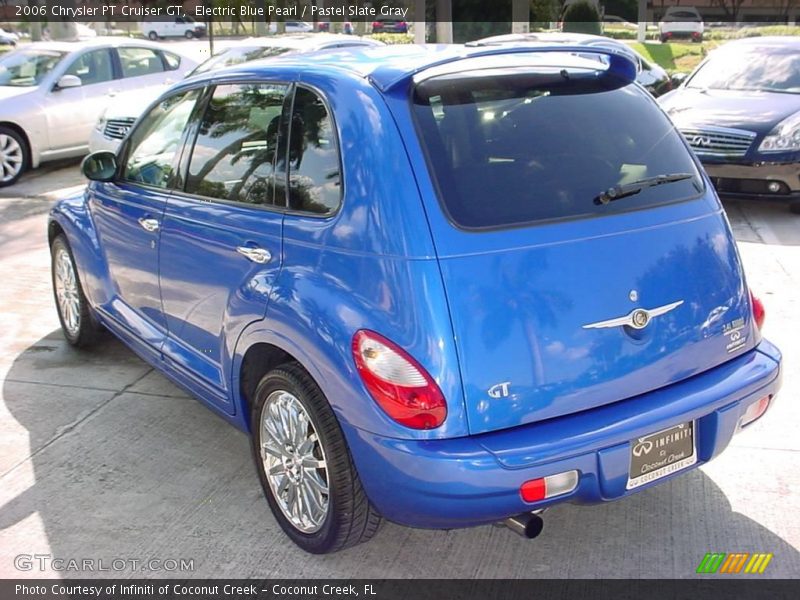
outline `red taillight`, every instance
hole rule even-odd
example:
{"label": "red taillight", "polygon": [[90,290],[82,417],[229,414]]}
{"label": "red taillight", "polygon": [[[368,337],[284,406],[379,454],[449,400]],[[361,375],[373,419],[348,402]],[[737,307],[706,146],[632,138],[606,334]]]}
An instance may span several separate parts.
{"label": "red taillight", "polygon": [[753,294],[752,289],[750,292],[750,296],[753,318],[755,322],[758,329],[761,330],[765,319],[765,309],[763,304],[761,300]]}
{"label": "red taillight", "polygon": [[355,334],[352,344],[353,355],[357,369],[365,385],[375,401],[392,419],[402,425],[415,429],[431,429],[440,426],[444,421],[447,414],[446,402],[438,386],[422,366],[407,353],[389,340],[372,331],[360,330]]}
{"label": "red taillight", "polygon": [[380,28],[382,25],[382,23],[378,21],[374,21],[372,24],[372,27],[375,28]]}
{"label": "red taillight", "polygon": [[546,486],[544,478],[537,479],[528,481],[522,484],[520,491],[522,498],[525,502],[536,502],[545,499],[546,495]]}

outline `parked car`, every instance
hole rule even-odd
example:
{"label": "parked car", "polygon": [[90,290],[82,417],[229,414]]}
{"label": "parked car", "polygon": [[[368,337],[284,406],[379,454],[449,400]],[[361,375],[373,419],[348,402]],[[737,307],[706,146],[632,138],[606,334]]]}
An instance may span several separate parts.
{"label": "parked car", "polygon": [[[285,21],[285,33],[310,33],[314,32],[314,28],[312,24],[304,21],[291,21]],[[269,33],[275,34],[278,30],[277,21],[271,21],[268,28]]]}
{"label": "parked car", "polygon": [[[251,38],[234,43],[219,53],[209,58],[187,74],[186,77],[250,61],[296,53],[307,53],[338,48],[380,46],[385,45],[377,40],[346,35],[318,34],[289,34],[271,37]],[[136,119],[164,90],[164,87],[152,89],[147,95],[139,91],[130,92],[119,98],[104,111],[100,115],[89,140],[90,151],[106,150],[115,151],[130,129]]]}
{"label": "parked car", "polygon": [[[343,21],[341,24],[341,31],[343,34],[352,35],[354,32],[354,28],[352,22],[348,21]],[[322,32],[331,32],[331,21],[318,21],[317,24],[317,31]]]}
{"label": "parked car", "polygon": [[471,43],[471,45],[481,45],[485,46],[500,45],[516,46],[530,44],[565,44],[579,46],[589,46],[609,48],[626,54],[637,64],[637,82],[644,87],[654,96],[658,96],[672,89],[672,80],[667,72],[657,64],[651,63],[632,47],[620,41],[607,37],[587,34],[554,32],[556,33],[539,33],[509,34],[487,37]]}
{"label": "parked car", "polygon": [[635,81],[636,68],[627,56],[600,47],[530,46],[521,48],[407,45],[304,56],[283,57],[194,76],[166,92],[136,124],[117,155],[106,151],[87,156],[82,169],[91,181],[84,193],[57,202],[49,216],[55,298],[65,337],[74,346],[90,346],[102,325],[225,419],[251,433],[253,456],[267,501],[283,531],[303,549],[318,554],[369,540],[384,518],[408,526],[443,529],[499,522],[530,538],[542,531],[541,509],[560,502],[601,502],[623,498],[706,463],[769,408],[780,385],[780,352],[760,335],[764,307],[748,292],[737,247],[713,188],[670,120]]}
{"label": "parked car", "polygon": [[171,80],[176,80],[196,65],[194,61],[151,42],[99,37],[87,42],[36,42],[0,56],[0,181],[0,187],[13,184],[26,169],[35,168],[44,161],[81,155],[87,153],[90,134],[99,114],[120,94],[127,90],[143,91]]}
{"label": "parked car", "polygon": [[10,32],[0,28],[0,45],[16,46],[17,42],[19,41],[19,37],[16,33]]}
{"label": "parked car", "polygon": [[206,24],[195,21],[191,16],[183,16],[175,17],[174,20],[144,21],[139,22],[140,32],[151,40],[155,41],[159,39],[171,37],[178,37],[190,39],[204,37],[206,34]]}
{"label": "parked car", "polygon": [[788,201],[791,211],[800,215],[800,40],[795,37],[760,37],[728,43],[711,53],[678,89],[659,100],[702,162],[720,195],[736,198]]}
{"label": "parked car", "polygon": [[401,19],[383,18],[379,18],[372,22],[372,34],[381,33],[408,33],[408,26],[407,22]]}
{"label": "parked car", "polygon": [[659,30],[659,37],[662,43],[670,41],[674,39],[690,39],[694,42],[699,42],[703,41],[704,27],[703,19],[697,9],[693,7],[676,6],[672,6],[667,8],[662,19],[658,24]]}

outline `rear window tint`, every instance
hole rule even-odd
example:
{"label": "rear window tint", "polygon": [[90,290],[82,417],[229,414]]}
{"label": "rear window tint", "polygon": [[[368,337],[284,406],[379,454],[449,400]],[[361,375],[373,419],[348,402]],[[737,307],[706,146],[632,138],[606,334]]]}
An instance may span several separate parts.
{"label": "rear window tint", "polygon": [[[515,69],[496,70],[434,78],[417,85],[412,107],[426,155],[446,213],[456,225],[467,228],[503,227],[557,219],[609,214],[696,196],[703,189],[700,176],[678,133],[645,92],[632,85],[610,90],[591,79],[581,83],[580,77],[554,72],[522,73]],[[593,201],[607,189],[661,174],[689,173],[691,178],[645,189],[634,195],[600,206]]]}

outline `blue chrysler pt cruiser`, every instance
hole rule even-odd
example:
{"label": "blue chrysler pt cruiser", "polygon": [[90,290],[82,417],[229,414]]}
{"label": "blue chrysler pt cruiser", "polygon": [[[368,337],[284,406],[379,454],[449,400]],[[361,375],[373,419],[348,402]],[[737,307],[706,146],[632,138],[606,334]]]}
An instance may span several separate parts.
{"label": "blue chrysler pt cruiser", "polygon": [[559,502],[593,503],[619,499],[705,463],[721,452],[735,434],[767,411],[780,385],[780,352],[759,334],[765,311],[746,285],[739,254],[717,196],[688,146],[646,91],[635,83],[636,66],[611,49],[538,45],[523,48],[393,47],[258,62],[186,80],[163,95],[138,121],[117,154],[98,152],[84,160],[83,171],[91,181],[84,194],[58,202],[49,218],[54,294],[65,337],[74,346],[88,346],[104,328],[231,423],[251,433],[253,457],[267,501],[286,535],[309,553],[333,552],[371,538],[383,518],[408,526],[443,529],[501,522],[529,538],[542,531],[542,509]]}

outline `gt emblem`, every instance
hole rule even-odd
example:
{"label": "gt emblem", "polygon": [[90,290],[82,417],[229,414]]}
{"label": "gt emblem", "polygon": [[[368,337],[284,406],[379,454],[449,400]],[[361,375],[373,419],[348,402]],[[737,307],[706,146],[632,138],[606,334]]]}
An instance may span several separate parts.
{"label": "gt emblem", "polygon": [[499,399],[497,398],[509,397],[509,387],[511,383],[510,381],[508,382],[503,382],[495,385],[490,388],[487,393],[492,398]]}

